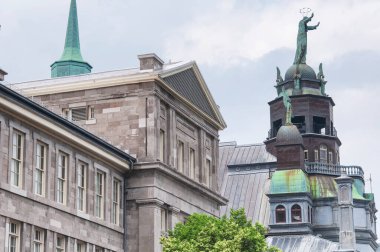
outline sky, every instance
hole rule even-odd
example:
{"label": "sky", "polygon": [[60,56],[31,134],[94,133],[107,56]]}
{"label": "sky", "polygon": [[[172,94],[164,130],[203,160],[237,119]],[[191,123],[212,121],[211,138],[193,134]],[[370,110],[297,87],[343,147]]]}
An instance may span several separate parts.
{"label": "sky", "polygon": [[[371,174],[373,181],[372,186],[375,197],[380,194],[380,171],[378,167],[376,140],[380,140],[379,134],[380,126],[380,78],[376,75],[380,74],[380,0],[289,1],[267,0],[195,0],[189,1],[165,0],[77,0],[82,54],[85,60],[93,66],[93,73],[138,66],[137,54],[154,52],[165,61],[196,61],[228,126],[220,135],[220,141],[235,141],[239,144],[261,143],[265,140],[270,126],[268,102],[275,98],[276,65],[280,68],[283,75],[293,62],[295,52],[298,21],[303,17],[298,11],[304,7],[311,8],[315,14],[310,26],[320,21],[319,29],[308,32],[308,48],[307,63],[317,71],[319,63],[323,61],[325,77],[327,81],[326,93],[335,100],[334,123],[341,141],[341,164],[362,166],[367,180]],[[0,11],[0,67],[9,73],[6,79],[9,83],[49,78],[51,64],[62,55],[70,0],[2,0]],[[371,191],[368,180],[367,191]]]}

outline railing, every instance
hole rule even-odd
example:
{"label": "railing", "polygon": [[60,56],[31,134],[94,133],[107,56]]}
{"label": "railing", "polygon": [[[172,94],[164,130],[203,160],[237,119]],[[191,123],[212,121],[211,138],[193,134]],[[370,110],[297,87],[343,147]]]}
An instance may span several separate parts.
{"label": "railing", "polygon": [[[337,131],[335,128],[335,127],[329,132],[330,131],[313,132],[306,132],[306,127],[300,127],[302,128],[298,128],[301,134],[310,133],[318,134],[322,135],[331,136],[337,137],[338,136]],[[270,139],[276,137],[278,128],[276,132],[272,127],[268,132],[268,138],[266,139]],[[297,127],[297,124],[293,124],[296,125]]]}
{"label": "railing", "polygon": [[339,176],[344,172],[349,176],[359,177],[363,178],[364,174],[363,169],[359,166],[348,166],[329,164],[325,163],[313,162],[305,162],[305,171],[310,174],[321,174],[334,175]]}

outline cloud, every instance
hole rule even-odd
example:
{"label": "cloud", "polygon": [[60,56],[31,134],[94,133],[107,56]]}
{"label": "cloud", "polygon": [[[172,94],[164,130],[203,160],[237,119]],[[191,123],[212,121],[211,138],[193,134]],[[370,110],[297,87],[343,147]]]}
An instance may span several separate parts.
{"label": "cloud", "polygon": [[244,2],[240,5],[238,1],[223,1],[216,5],[214,9],[201,15],[196,15],[167,38],[165,42],[165,53],[174,58],[196,58],[199,63],[214,66],[228,67],[238,65],[247,60],[256,60],[273,50],[284,47],[295,50],[296,43],[297,23],[301,16],[297,12],[300,6],[310,6],[315,12],[315,16],[311,24],[321,21],[318,31],[309,31],[309,62],[317,64],[320,59],[327,61],[351,51],[360,50],[375,50],[380,51],[377,41],[380,41],[380,26],[374,24],[380,23],[380,6],[377,1],[351,1],[340,0],[336,1],[272,1],[263,3],[259,1]]}

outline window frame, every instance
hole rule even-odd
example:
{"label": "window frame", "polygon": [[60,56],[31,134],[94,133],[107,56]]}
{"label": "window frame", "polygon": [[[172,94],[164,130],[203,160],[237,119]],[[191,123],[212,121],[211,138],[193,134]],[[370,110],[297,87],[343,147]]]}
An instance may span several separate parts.
{"label": "window frame", "polygon": [[119,179],[113,178],[112,185],[112,200],[111,219],[111,223],[115,224],[116,225],[120,225],[120,207],[122,190],[121,189],[121,182]]}
{"label": "window frame", "polygon": [[177,170],[182,173],[184,173],[184,161],[185,145],[183,141],[179,140],[178,139],[177,146]]}
{"label": "window frame", "polygon": [[[8,251],[11,252],[20,252],[20,241],[21,227],[20,223],[12,220],[10,221],[9,221],[8,240]],[[13,240],[15,241],[14,246],[14,250],[12,250],[12,246],[13,247],[11,244]],[[14,233],[12,230],[12,226],[14,226],[16,230],[15,231]]]}
{"label": "window frame", "polygon": [[314,151],[314,162],[319,162],[319,151],[320,150],[316,149]]}
{"label": "window frame", "polygon": [[189,176],[191,179],[195,179],[195,165],[196,161],[195,156],[195,149],[191,148],[189,148]]}
{"label": "window frame", "polygon": [[161,162],[165,162],[165,131],[162,129],[160,129],[159,136],[159,159]]}
{"label": "window frame", "polygon": [[[287,222],[287,218],[286,207],[284,205],[280,204],[275,207],[275,223],[285,223]],[[279,214],[283,214],[283,217],[281,215]],[[281,219],[279,218],[280,216],[281,218]],[[282,220],[283,219],[283,222]]]}
{"label": "window frame", "polygon": [[[38,228],[34,228],[33,237],[33,252],[43,252],[44,250],[45,238],[45,234],[44,230]],[[39,231],[40,235],[39,239],[35,238],[37,237],[37,231],[38,233]],[[36,245],[39,245],[40,247],[40,249],[38,250],[36,250]]]}
{"label": "window frame", "polygon": [[212,166],[211,162],[212,162],[210,158],[206,158],[205,164],[204,175],[205,175],[204,178],[204,184],[208,187],[212,186],[211,185],[211,175],[210,177]]}
{"label": "window frame", "polygon": [[319,147],[319,159],[321,163],[327,164],[328,162],[328,149],[326,145],[325,144],[321,144]]}
{"label": "window frame", "polygon": [[[68,176],[67,176],[69,165],[69,156],[68,154],[64,152],[59,150],[57,156],[56,180],[56,202],[65,205],[67,204],[67,188]],[[62,163],[62,159],[63,157],[65,161],[63,165]],[[63,174],[62,170],[64,170]]]}
{"label": "window frame", "polygon": [[[303,219],[302,214],[302,207],[298,204],[293,204],[291,208],[291,218],[290,218],[292,223],[302,223]],[[296,219],[296,217],[299,217],[299,220]]]}
{"label": "window frame", "polygon": [[37,196],[45,197],[46,179],[47,166],[48,150],[48,145],[40,141],[37,141],[35,145],[36,146],[34,155],[35,159],[34,166],[34,175],[33,184],[34,184],[33,188],[34,194],[39,195]]}
{"label": "window frame", "polygon": [[[58,234],[56,235],[55,244],[56,252],[65,252],[66,250],[66,237],[62,235]],[[63,240],[61,240],[63,244],[59,245],[60,238],[61,239]]]}
{"label": "window frame", "polygon": [[[77,239],[76,244],[75,251],[78,252],[85,252],[86,250],[86,243],[81,241],[78,241]],[[80,245],[80,249],[79,247]]]}
{"label": "window frame", "polygon": [[[96,169],[95,176],[95,189],[94,194],[95,198],[94,203],[94,214],[97,218],[104,219],[104,204],[105,184],[105,178],[106,174],[102,171],[98,169]],[[101,178],[100,179],[100,180],[97,179]]]}
{"label": "window frame", "polygon": [[[24,155],[25,151],[24,152],[25,146],[25,133],[22,132],[15,129],[13,129],[11,137],[11,149],[10,147],[11,152],[10,159],[10,184],[15,187],[21,189],[23,184]],[[17,166],[18,172],[14,171],[14,166]],[[18,137],[16,141],[16,146],[15,143],[15,136]],[[17,176],[17,180],[13,177]],[[14,183],[17,182],[17,184]],[[16,150],[16,155],[15,153]]]}
{"label": "window frame", "polygon": [[[77,171],[76,175],[77,183],[76,182],[77,190],[77,209],[82,212],[86,212],[87,208],[87,183],[88,165],[87,163],[80,161],[79,160],[77,167]],[[79,183],[82,181],[84,183]]]}

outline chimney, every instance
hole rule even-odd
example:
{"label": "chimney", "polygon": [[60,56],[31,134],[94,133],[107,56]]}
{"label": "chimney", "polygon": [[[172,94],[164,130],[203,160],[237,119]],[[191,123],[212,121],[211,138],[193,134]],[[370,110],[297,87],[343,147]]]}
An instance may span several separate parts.
{"label": "chimney", "polygon": [[339,223],[339,251],[352,252],[356,252],[355,245],[356,247],[356,240],[354,227],[353,204],[352,189],[353,179],[347,175],[344,171],[341,176],[335,179],[338,187],[338,197],[339,215],[338,219]]}
{"label": "chimney", "polygon": [[140,70],[161,70],[163,66],[164,62],[164,61],[159,58],[155,53],[151,53],[147,54],[137,55],[140,62]]}
{"label": "chimney", "polygon": [[0,68],[0,81],[3,81],[4,80],[4,76],[8,74],[7,72],[6,72]]}

